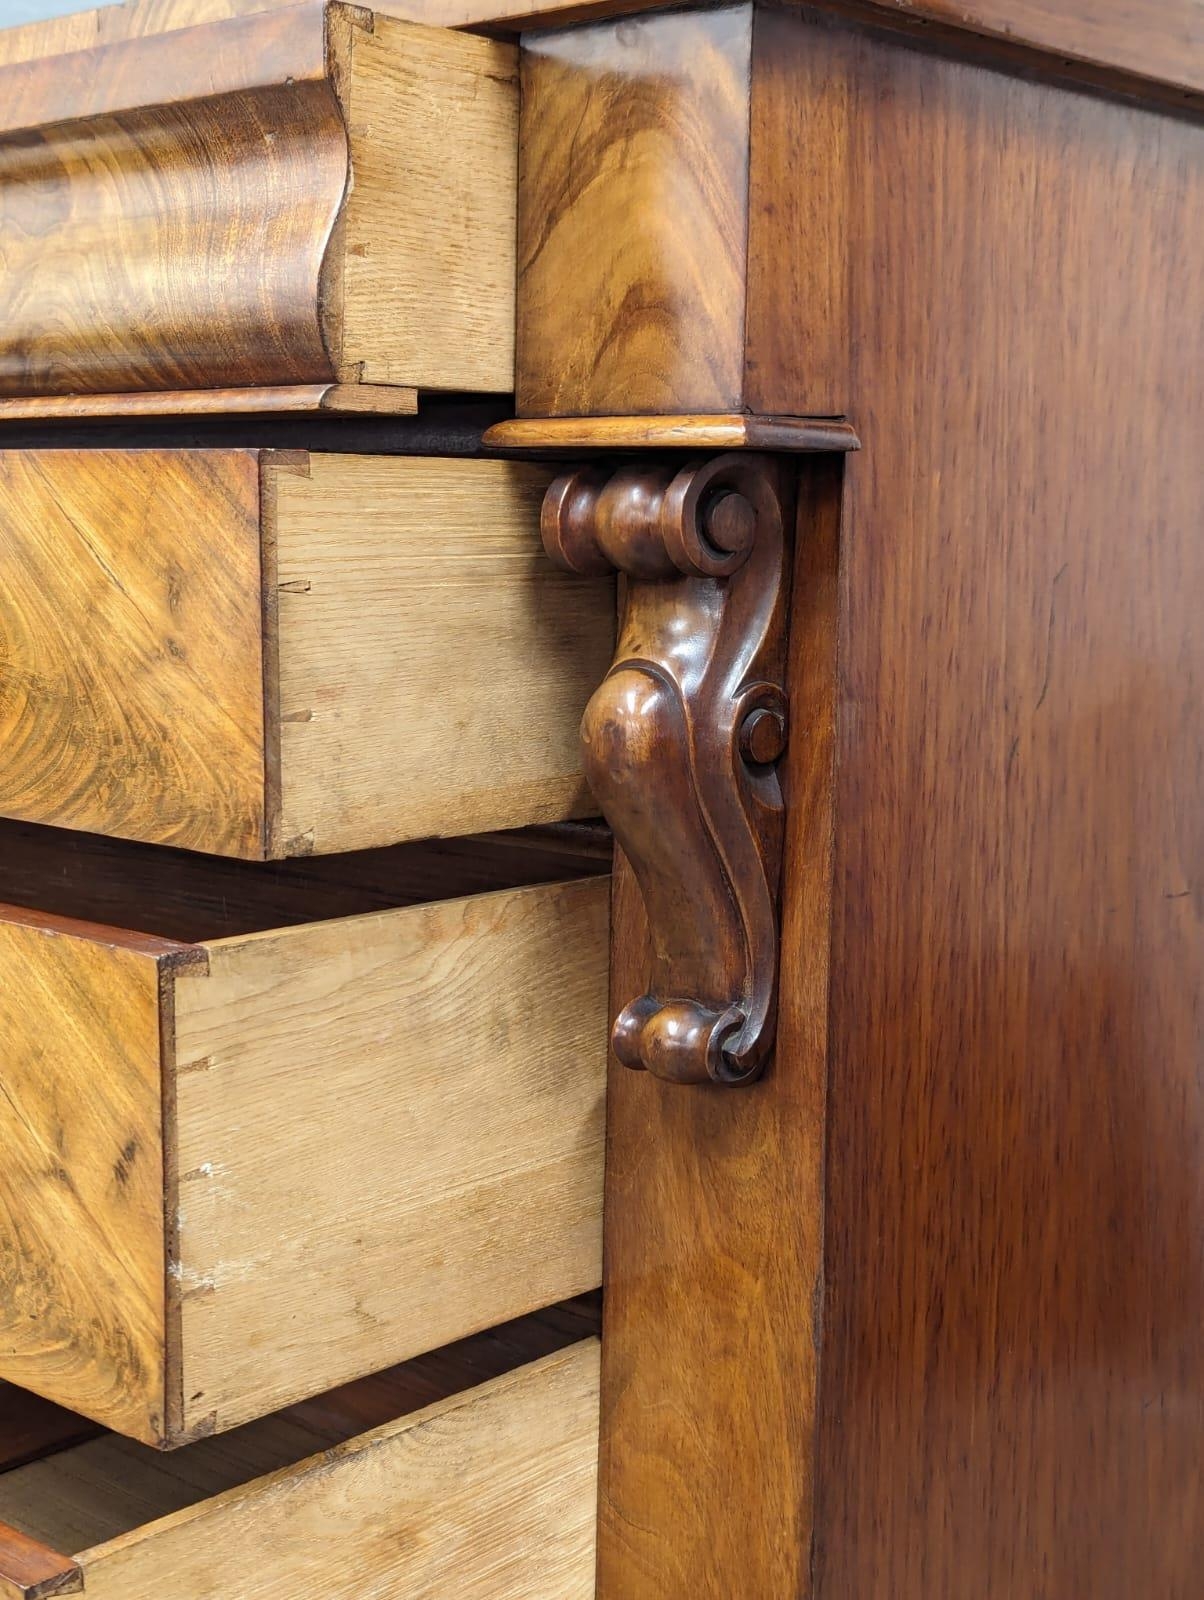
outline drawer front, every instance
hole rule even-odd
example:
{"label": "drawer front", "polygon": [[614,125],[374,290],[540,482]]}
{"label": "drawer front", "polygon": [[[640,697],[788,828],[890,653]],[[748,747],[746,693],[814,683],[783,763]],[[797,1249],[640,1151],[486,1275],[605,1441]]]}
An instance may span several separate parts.
{"label": "drawer front", "polygon": [[613,641],[613,588],[560,573],[542,556],[537,523],[546,470],[508,462],[290,455],[230,450],[0,451],[0,815],[243,858],[348,851],[438,834],[512,828],[588,814],[592,809],[580,770],[576,729],[582,709],[608,664]]}
{"label": "drawer front", "polygon": [[594,1287],[600,1282],[609,880],[599,878],[488,894],[194,943],[155,938],[8,908],[0,921],[0,1034],[6,1041],[0,1135],[6,1159],[0,1173],[0,1376],[140,1440],[167,1446],[227,1428],[464,1335]]}
{"label": "drawer front", "polygon": [[[599,1346],[592,1338],[269,1474],[204,1499],[206,1479],[230,1477],[230,1461],[266,1456],[310,1436],[316,1449],[324,1430],[309,1417],[286,1415],[231,1441],[226,1461],[214,1468],[212,1443],[165,1462],[104,1438],[0,1478],[0,1573],[0,1593],[18,1595],[82,1592],[94,1600],[211,1600],[296,1600],[303,1595],[481,1600],[590,1600],[594,1592],[599,1410]],[[137,1499],[149,1508],[165,1502],[183,1507],[153,1521],[129,1527]],[[85,1549],[69,1542],[107,1521],[127,1530]]]}
{"label": "drawer front", "polygon": [[513,386],[518,77],[515,46],[394,20],[351,6],[310,4],[0,68],[0,226],[5,238],[5,270],[0,280],[0,399],[66,401],[72,410],[137,411],[145,394],[175,395],[184,409],[209,396],[214,410],[243,405],[261,391],[273,407],[312,407],[315,387],[349,410],[412,410],[416,389],[509,392]]}

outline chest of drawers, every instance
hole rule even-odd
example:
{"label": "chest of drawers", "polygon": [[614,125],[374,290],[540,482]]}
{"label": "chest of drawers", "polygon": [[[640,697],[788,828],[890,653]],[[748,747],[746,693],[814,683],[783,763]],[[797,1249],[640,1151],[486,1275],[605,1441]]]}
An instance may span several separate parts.
{"label": "chest of drawers", "polygon": [[0,1380],[0,1448],[0,1600],[68,1593],[174,1600],[320,1594],[426,1600],[1195,1600],[1204,1563],[1200,1033],[1201,657],[1201,34],[1199,1],[858,0],[659,6],[639,0],[378,0],[371,7],[250,0],[135,0],[0,41]]}

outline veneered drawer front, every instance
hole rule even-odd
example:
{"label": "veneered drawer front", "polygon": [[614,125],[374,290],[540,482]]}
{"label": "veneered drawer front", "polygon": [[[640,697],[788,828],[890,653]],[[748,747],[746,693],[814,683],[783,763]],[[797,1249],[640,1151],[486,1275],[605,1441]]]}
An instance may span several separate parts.
{"label": "veneered drawer front", "polygon": [[580,769],[576,730],[583,707],[609,664],[614,632],[612,585],[559,573],[541,554],[538,516],[547,470],[510,462],[221,450],[0,450],[0,815],[248,859],[370,848],[412,838],[550,823],[592,811]]}
{"label": "veneered drawer front", "polygon": [[[133,1437],[166,1446],[237,1425],[321,1390],[588,1289],[600,1283],[609,879],[597,878],[487,893],[277,929],[245,914],[252,931],[196,941],[103,927],[9,906],[0,913],[0,1148],[0,1376]],[[148,904],[145,921],[179,929]]]}
{"label": "veneered drawer front", "polygon": [[[428,1384],[388,1374],[311,1408],[297,1407],[221,1441],[204,1441],[167,1460],[124,1440],[102,1437],[0,1476],[0,1595],[19,1597],[81,1592],[95,1600],[295,1600],[302,1595],[396,1600],[590,1600],[594,1590],[599,1408],[598,1343],[589,1339],[349,1438],[347,1423],[358,1411],[378,1412],[391,1387],[401,1400]],[[257,1478],[255,1470],[281,1457],[298,1462]]]}
{"label": "veneered drawer front", "polygon": [[513,389],[518,87],[515,45],[398,21],[359,7],[315,2],[0,68],[0,226],[5,267],[0,277],[0,414],[113,413],[207,409],[413,411],[418,389],[508,393]]}

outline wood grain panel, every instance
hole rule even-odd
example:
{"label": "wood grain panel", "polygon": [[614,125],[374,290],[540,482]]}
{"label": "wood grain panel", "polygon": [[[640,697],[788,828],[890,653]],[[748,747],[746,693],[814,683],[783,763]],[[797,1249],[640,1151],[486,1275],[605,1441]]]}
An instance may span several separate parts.
{"label": "wood grain panel", "polygon": [[0,652],[0,809],[11,816],[197,848],[261,854],[264,828],[263,717],[258,461],[249,451],[0,451]]}
{"label": "wood grain panel", "polygon": [[600,1282],[608,883],[595,880],[472,898],[210,945],[208,972],[181,972],[176,988],[177,1106],[181,1208],[179,1281],[183,1297],[184,1428],[225,1427],[481,1327],[594,1287]]}
{"label": "wood grain panel", "polygon": [[742,408],[750,67],[752,8],[743,5],[712,11],[650,17],[533,37],[524,51],[519,227],[518,410],[527,416],[733,410]]}
{"label": "wood grain panel", "polygon": [[[160,968],[176,951],[164,941],[132,942],[122,949],[85,924],[39,923],[11,907],[0,912],[0,1034],[6,1042],[0,1076],[0,1141],[5,1152],[0,1184],[0,1355],[6,1377],[70,1408],[108,1416],[132,1433],[156,1433],[163,1424],[163,1314],[165,1264],[160,1036]],[[86,1343],[76,1337],[81,1326],[90,1330]]]}
{"label": "wood grain panel", "polygon": [[339,384],[321,383],[224,389],[182,390],[148,390],[141,393],[0,397],[0,425],[35,420],[58,423],[80,419],[99,420],[208,415],[227,416],[332,413],[367,415],[414,416],[419,408],[416,390],[357,383]]}
{"label": "wood grain panel", "polygon": [[313,1],[283,13],[269,13],[173,37],[155,32],[140,42],[103,46],[65,60],[53,57],[28,61],[0,70],[0,133],[34,129],[44,124],[84,121],[148,107],[148,90],[156,107],[295,83],[314,86],[327,78],[325,7]]}
{"label": "wood grain panel", "polygon": [[318,315],[320,274],[347,177],[346,141],[338,106],[328,83],[303,83],[52,124],[0,138],[0,229],[5,240],[0,277],[0,393],[4,395],[99,393],[321,383],[335,378]]}
{"label": "wood grain panel", "polygon": [[610,663],[614,643],[613,584],[561,574],[546,561],[538,537],[540,503],[551,474],[546,469],[509,463],[314,456],[305,468],[283,466],[265,483],[277,555],[281,802],[273,853],[359,849],[395,839],[541,823],[596,812],[581,773],[577,734],[580,711]]}
{"label": "wood grain panel", "polygon": [[[1202,588],[1204,273],[1194,239],[1204,214],[1204,132],[1188,123],[795,22],[766,50],[766,99],[782,116],[765,187],[812,196],[765,219],[755,255],[767,263],[749,321],[762,405],[806,407],[817,384],[842,388],[866,449],[849,463],[832,1020],[824,1392],[816,1578],[820,1600],[863,1594],[922,1600],[941,1594],[1191,1598],[1204,1560],[1199,1441],[1204,1429],[1200,1175],[1204,1167],[1199,864],[1203,861]],[[805,372],[777,335],[799,304],[793,263],[826,249],[848,263],[847,325]],[[845,119],[843,175],[834,187],[826,154],[796,118],[803,101],[813,128]]]}
{"label": "wood grain panel", "polygon": [[[1204,1313],[1199,1176],[1204,1167],[1204,1092],[1199,1051],[1204,659],[1199,619],[1204,286],[1199,253],[1181,249],[1200,230],[1204,144],[1198,129],[960,69],[867,51],[861,59],[851,220],[861,261],[914,288],[892,315],[859,269],[855,315],[864,341],[854,407],[884,444],[853,490],[857,556],[849,580],[883,622],[880,656],[849,630],[846,693],[865,711],[842,777],[844,915],[837,942],[839,1041],[834,1060],[831,1409],[827,1446],[826,1591],[885,1581],[901,1596],[959,1583],[990,1597],[1034,1586],[1119,1600],[1137,1591],[1190,1600],[1204,1559],[1204,1502],[1196,1466],[1204,1419]],[[885,438],[923,407],[916,372],[937,391],[978,373],[970,406],[929,409],[905,448]],[[916,1508],[881,1543],[849,1536],[885,1503]],[[855,908],[889,881],[896,910],[883,939]],[[850,1091],[864,1062],[902,1059],[871,1098]],[[983,257],[1008,276],[1006,294],[981,292]],[[942,109],[917,152],[919,98]],[[927,685],[942,685],[937,720],[918,709]],[[883,146],[912,156],[882,168]]]}
{"label": "wood grain panel", "polygon": [[303,1591],[356,1600],[367,1594],[462,1595],[465,1600],[589,1600],[593,1593],[598,1419],[598,1345],[593,1339],[324,1451],[309,1459],[79,1553],[88,1594],[102,1600],[146,1600],[174,1591],[201,1600],[292,1600]]}
{"label": "wood grain panel", "polygon": [[[872,16],[886,25],[945,26],[962,37],[965,49],[1001,47],[1008,55],[1017,48],[1044,59],[1046,70],[1068,77],[1081,67],[1141,93],[1145,85],[1161,84],[1197,95],[1204,90],[1204,5],[1195,0],[1013,0],[807,0],[810,11]],[[144,36],[153,32],[294,4],[296,0],[124,0],[123,4],[0,31],[0,62],[22,60],[85,47],[102,40]],[[491,23],[518,28],[558,26],[656,9],[660,0],[376,0],[375,11],[441,26],[456,27]]]}
{"label": "wood grain panel", "polygon": [[[486,1331],[297,1404],[228,1433],[166,1452],[107,1431],[0,1476],[0,1574],[4,1573],[5,1540],[32,1539],[50,1552],[78,1551],[109,1542],[301,1461],[418,1411],[598,1335],[600,1295],[590,1295]],[[0,1422],[0,1452],[5,1448],[7,1420]],[[71,1558],[52,1555],[56,1567]]]}
{"label": "wood grain panel", "polygon": [[161,397],[229,391],[246,408],[245,390],[300,391],[309,403],[350,410],[406,410],[417,388],[509,392],[513,386],[513,302],[516,222],[517,52],[512,45],[399,22],[350,5],[310,4],[107,44],[0,67],[0,400],[49,396],[51,416],[120,409],[122,395]]}
{"label": "wood grain panel", "polygon": [[0,1179],[0,1368],[7,1377],[148,1444],[175,1447],[600,1283],[608,885],[601,877],[305,924],[194,945],[6,906],[0,915],[0,1024],[7,1047],[0,1088],[6,1159]]}
{"label": "wood grain panel", "polygon": [[[802,469],[788,690],[793,731],[782,774],[788,803],[780,1007],[777,1054],[763,1082],[741,1090],[686,1089],[613,1065],[608,1110],[606,1277],[599,1594],[607,1600],[679,1600],[683,1596],[769,1600],[804,1594],[809,1566],[820,1297],[837,591],[839,466],[810,463]],[[643,911],[634,881],[625,865],[616,876],[612,942],[612,1006],[624,1004],[646,979]]]}
{"label": "wood grain panel", "polygon": [[371,384],[510,393],[514,386],[514,339],[518,118],[518,55],[513,45],[397,23],[378,16],[371,31],[354,30],[347,110],[353,180],[343,218],[351,248],[345,262],[340,372]]}

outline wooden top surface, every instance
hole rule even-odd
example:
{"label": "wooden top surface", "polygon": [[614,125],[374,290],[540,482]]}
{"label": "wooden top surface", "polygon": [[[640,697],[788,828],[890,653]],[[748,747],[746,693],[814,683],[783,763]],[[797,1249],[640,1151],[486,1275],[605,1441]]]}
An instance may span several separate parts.
{"label": "wooden top surface", "polygon": [[[1204,91],[1204,0],[812,0],[813,8],[894,23],[934,25],[1054,56],[1062,69],[1078,64],[1118,72],[1128,79],[1154,81],[1192,94]],[[281,8],[297,0],[126,0],[121,4],[0,31],[0,64],[22,61],[204,23]],[[439,25],[468,27],[492,24],[512,30],[532,26],[556,26],[588,18],[656,9],[655,0],[375,0],[370,8],[382,14]]]}
{"label": "wooden top surface", "polygon": [[840,419],[767,416],[734,413],[713,415],[663,415],[655,416],[523,418],[497,423],[485,432],[483,442],[488,446],[543,454],[600,450],[613,453],[644,449],[679,449],[712,450],[742,449],[799,452],[845,452],[861,448],[851,424]]}

